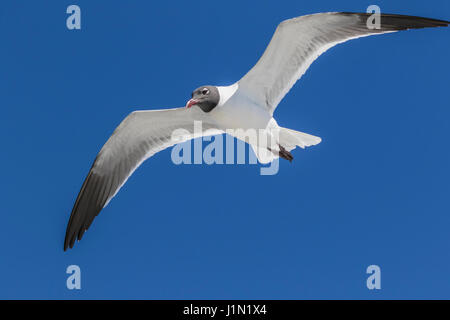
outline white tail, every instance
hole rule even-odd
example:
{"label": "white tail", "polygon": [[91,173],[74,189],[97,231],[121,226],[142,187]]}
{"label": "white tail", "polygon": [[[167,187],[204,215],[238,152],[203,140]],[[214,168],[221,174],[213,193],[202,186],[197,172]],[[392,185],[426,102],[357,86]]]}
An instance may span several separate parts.
{"label": "white tail", "polygon": [[315,136],[301,132],[281,127],[280,128],[279,137],[279,141],[280,145],[284,147],[288,151],[294,150],[296,146],[303,148],[319,144],[322,141],[320,137]]}
{"label": "white tail", "polygon": [[[303,148],[319,144],[321,142],[321,138],[316,136],[293,130],[281,127],[278,127],[279,133],[278,141],[281,146],[288,151],[294,150],[296,146]],[[279,157],[277,152],[271,152],[266,148],[262,148],[255,145],[251,145],[260,163],[268,163]]]}

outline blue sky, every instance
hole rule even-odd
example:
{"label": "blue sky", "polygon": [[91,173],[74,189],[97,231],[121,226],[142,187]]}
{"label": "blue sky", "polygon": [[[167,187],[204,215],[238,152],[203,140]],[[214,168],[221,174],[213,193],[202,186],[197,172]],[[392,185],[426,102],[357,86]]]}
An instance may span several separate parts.
{"label": "blue sky", "polygon": [[[78,299],[82,298],[143,299],[338,299],[449,298],[450,283],[450,206],[448,199],[450,188],[449,29],[419,30],[354,40],[334,48],[320,57],[280,104],[274,115],[280,125],[323,137],[322,143],[306,150],[294,150],[294,162],[281,161],[278,175],[260,177],[258,165],[173,165],[168,149],[145,162],[93,224],[81,242],[68,252],[62,250],[65,227],[77,194],[95,156],[120,121],[134,109],[154,109],[183,106],[194,88],[204,84],[228,85],[239,79],[259,58],[278,23],[287,18],[323,11],[364,11],[371,4],[379,5],[382,11],[450,20],[450,1],[376,1],[223,1],[9,1],[0,5],[0,87],[2,160],[0,256],[0,298]],[[69,32],[66,27],[66,7],[72,3],[82,7],[82,30]],[[73,264],[81,266],[82,290],[66,289],[66,267]],[[366,286],[366,268],[373,263],[381,267],[381,290],[369,291]]]}

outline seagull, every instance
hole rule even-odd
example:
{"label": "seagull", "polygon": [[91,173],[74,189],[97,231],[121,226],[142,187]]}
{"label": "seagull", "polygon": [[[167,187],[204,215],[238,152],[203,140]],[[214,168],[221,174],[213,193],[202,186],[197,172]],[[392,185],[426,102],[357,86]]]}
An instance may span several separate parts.
{"label": "seagull", "polygon": [[[357,38],[403,30],[448,26],[449,21],[393,14],[380,14],[380,28],[370,28],[368,22],[372,14],[343,12],[330,12],[307,15],[283,21],[278,26],[268,46],[255,66],[237,82],[228,86],[219,86],[205,85],[194,90],[185,107],[171,109],[135,111],[129,114],[115,130],[98,154],[83,184],[76,200],[68,222],[64,244],[64,252],[82,238],[94,219],[116,194],[141,163],[155,154],[178,143],[184,142],[199,136],[222,134],[229,129],[244,129],[233,131],[236,138],[249,143],[261,163],[268,163],[278,158],[293,161],[291,151],[297,147],[303,148],[319,144],[322,138],[308,134],[278,126],[273,114],[276,107],[296,82],[319,56],[333,46]],[[269,145],[257,141],[250,142],[241,132],[248,129],[261,130],[273,143]],[[195,121],[200,121],[202,125],[201,133],[195,133]]]}

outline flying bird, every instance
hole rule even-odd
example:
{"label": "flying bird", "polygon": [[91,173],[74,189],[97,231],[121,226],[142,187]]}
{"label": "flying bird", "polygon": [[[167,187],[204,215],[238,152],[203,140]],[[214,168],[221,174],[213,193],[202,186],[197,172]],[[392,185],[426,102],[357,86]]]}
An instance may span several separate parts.
{"label": "flying bird", "polygon": [[[202,121],[202,131],[199,136],[220,134],[229,129],[244,129],[262,130],[269,138],[274,139],[275,144],[268,146],[258,142],[250,142],[242,134],[235,133],[236,138],[249,142],[258,158],[261,163],[267,163],[279,157],[292,161],[293,157],[290,151],[297,147],[303,148],[315,145],[321,142],[321,138],[279,126],[273,117],[273,112],[279,103],[295,83],[306,71],[315,59],[330,48],[346,41],[362,37],[411,29],[448,26],[449,22],[427,18],[392,14],[380,14],[380,29],[369,29],[367,22],[371,14],[363,13],[331,12],[308,15],[283,21],[278,26],[268,46],[255,66],[239,81],[229,86],[218,86],[206,85],[195,89],[185,107],[162,110],[135,111],[128,115],[115,130],[98,154],[84,182],[73,207],[66,230],[64,249],[72,248],[76,240],[80,240],[94,219],[109,202],[141,163],[158,152],[183,141],[187,141],[195,137],[194,121]],[[179,135],[173,136],[176,129],[184,129]]]}

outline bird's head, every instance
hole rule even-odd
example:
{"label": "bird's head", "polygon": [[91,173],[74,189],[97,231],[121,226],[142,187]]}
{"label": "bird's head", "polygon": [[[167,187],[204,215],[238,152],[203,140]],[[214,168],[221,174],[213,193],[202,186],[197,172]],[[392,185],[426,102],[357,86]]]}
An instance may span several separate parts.
{"label": "bird's head", "polygon": [[190,100],[186,103],[186,108],[190,108],[195,105],[202,109],[202,111],[206,112],[210,112],[212,110],[218,105],[220,100],[220,96],[218,88],[214,86],[201,86],[193,91]]}

